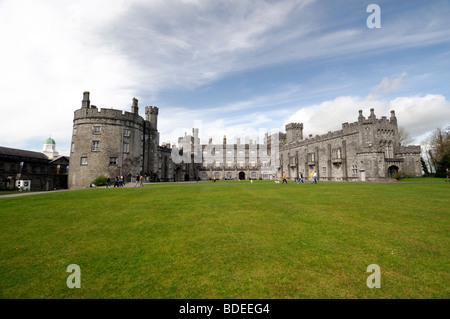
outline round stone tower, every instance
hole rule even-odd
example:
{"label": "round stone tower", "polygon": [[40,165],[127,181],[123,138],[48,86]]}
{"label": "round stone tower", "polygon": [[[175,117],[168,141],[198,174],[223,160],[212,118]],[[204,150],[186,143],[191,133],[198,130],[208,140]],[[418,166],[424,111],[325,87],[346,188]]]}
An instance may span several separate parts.
{"label": "round stone tower", "polygon": [[73,130],[70,159],[70,164],[68,185],[70,189],[76,189],[89,187],[93,180],[100,176],[107,176],[113,180],[117,176],[123,176],[126,181],[130,181],[133,176],[144,171],[144,152],[145,146],[144,141],[146,121],[138,113],[138,100],[133,98],[130,112],[112,109],[99,109],[90,103],[90,92],[83,92],[82,107],[74,112]]}

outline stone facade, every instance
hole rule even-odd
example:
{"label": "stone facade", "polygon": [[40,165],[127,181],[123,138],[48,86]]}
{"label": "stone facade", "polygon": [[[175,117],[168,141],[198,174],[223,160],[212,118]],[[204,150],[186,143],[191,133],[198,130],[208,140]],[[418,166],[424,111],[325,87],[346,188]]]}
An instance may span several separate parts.
{"label": "stone facade", "polygon": [[71,149],[69,180],[69,188],[87,188],[97,176],[107,176],[113,178],[117,176],[123,176],[128,183],[137,174],[158,178],[158,156],[159,134],[157,130],[158,107],[145,107],[146,119],[138,115],[138,100],[133,98],[131,112],[124,112],[112,109],[103,109],[98,110],[96,106],[90,105],[89,92],[84,92],[82,107],[74,112],[74,119]]}
{"label": "stone facade", "polygon": [[303,123],[291,123],[286,126],[286,133],[278,133],[271,136],[266,134],[263,145],[251,140],[247,143],[228,143],[225,135],[222,143],[213,144],[211,137],[207,144],[200,144],[198,129],[194,128],[191,135],[178,138],[178,146],[167,143],[159,144],[159,134],[157,129],[158,107],[145,107],[145,119],[138,115],[138,101],[133,99],[130,113],[112,109],[99,109],[90,105],[89,92],[84,92],[81,109],[75,110],[69,176],[69,188],[86,188],[98,176],[122,176],[129,182],[138,173],[144,175],[148,181],[177,181],[223,179],[262,179],[266,180],[279,179],[285,171],[289,180],[297,180],[300,171],[307,178],[312,171],[316,171],[319,181],[382,181],[393,177],[398,173],[420,177],[421,173],[419,146],[399,147],[397,119],[393,110],[389,119],[384,116],[380,119],[376,117],[372,108],[370,116],[366,119],[360,110],[357,122],[351,123],[343,123],[341,130],[314,137],[303,138]]}
{"label": "stone facade", "polygon": [[389,119],[384,116],[380,119],[375,116],[373,108],[367,120],[359,110],[358,121],[353,123],[343,123],[341,130],[314,137],[302,139],[302,124],[294,123],[286,125],[286,141],[280,145],[280,162],[277,175],[279,178],[284,170],[290,180],[297,180],[300,170],[305,177],[309,177],[312,171],[316,171],[320,181],[383,181],[394,177],[397,173],[401,173],[417,177],[421,177],[420,152],[420,146],[411,146],[405,147],[399,146],[397,119],[393,110]]}

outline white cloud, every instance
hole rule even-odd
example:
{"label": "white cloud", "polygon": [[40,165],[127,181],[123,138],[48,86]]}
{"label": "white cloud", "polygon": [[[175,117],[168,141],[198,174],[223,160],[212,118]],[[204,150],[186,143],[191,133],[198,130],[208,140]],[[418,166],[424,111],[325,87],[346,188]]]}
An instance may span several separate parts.
{"label": "white cloud", "polygon": [[[0,51],[0,126],[3,132],[0,136],[0,145],[28,149],[36,141],[42,141],[51,133],[61,154],[69,154],[73,111],[80,107],[83,91],[90,90],[92,104],[102,107],[129,108],[133,95],[145,104],[139,95],[152,96],[164,89],[195,88],[224,77],[230,73],[292,61],[303,62],[321,58],[340,58],[367,52],[376,52],[447,42],[450,37],[446,15],[433,10],[433,22],[402,16],[389,22],[383,22],[382,36],[368,36],[367,31],[344,25],[321,12],[322,3],[310,0],[252,1],[204,1],[200,0],[166,1],[122,0],[100,1],[81,0],[53,1],[26,1],[4,0],[0,2],[0,37],[2,44]],[[245,126],[239,128],[245,118],[251,128],[270,123],[271,112],[255,112],[256,105],[272,105],[267,97],[230,105],[234,109],[252,109],[230,124],[230,120],[206,117],[207,124],[223,133],[229,126],[245,135]],[[347,115],[342,121],[351,121],[355,110],[343,104],[349,103],[365,109],[365,98],[343,97],[317,105],[316,116],[310,119],[315,124],[324,122],[325,131],[342,118],[331,118],[326,112],[341,105]],[[164,135],[182,135],[187,117],[181,116],[177,120],[160,117],[160,127]],[[387,94],[396,90],[401,86],[403,75],[397,79],[387,78],[374,93]],[[376,108],[388,102],[370,101]],[[205,118],[199,114],[191,113],[192,120]],[[398,105],[408,105],[408,101],[398,100]],[[409,21],[415,21],[414,27],[404,24]],[[312,115],[300,113],[302,119]],[[429,103],[438,103],[435,97]]]}
{"label": "white cloud", "polygon": [[[117,6],[122,7],[122,1],[114,1],[105,7],[90,1],[79,1],[66,2],[64,7],[60,2],[36,1],[2,1],[0,5],[0,37],[4,43],[0,50],[0,89],[2,98],[0,102],[1,117],[0,126],[4,132],[11,132],[0,136],[0,145],[19,148],[28,148],[29,141],[42,141],[51,134],[57,142],[57,148],[61,154],[68,154],[68,147],[70,143],[73,111],[81,105],[83,91],[92,89],[94,102],[106,107],[112,101],[118,106],[130,105],[134,89],[129,89],[137,84],[133,73],[135,66],[126,57],[103,41],[94,30],[111,21],[120,13]],[[33,142],[35,151],[42,147]]]}
{"label": "white cloud", "polygon": [[396,75],[389,77],[384,77],[380,83],[374,87],[374,88],[371,93],[368,97],[368,99],[376,99],[389,94],[392,93],[396,92],[402,88],[403,86],[402,82],[404,77],[408,75],[406,74],[408,73],[404,72],[400,75]]}
{"label": "white cloud", "polygon": [[304,138],[311,134],[316,135],[325,134],[329,131],[341,130],[341,124],[345,122],[356,122],[358,117],[358,110],[363,110],[363,115],[367,118],[370,114],[370,109],[373,108],[375,114],[379,119],[383,116],[390,117],[390,111],[394,109],[398,121],[398,125],[405,127],[417,145],[420,141],[420,138],[437,127],[441,127],[450,123],[450,103],[444,96],[438,95],[428,94],[424,96],[416,96],[400,97],[390,100],[375,100],[371,98],[363,98],[356,96],[346,96],[338,97],[333,100],[323,102],[319,104],[308,106],[301,109],[287,119],[284,124],[295,122],[304,123]]}

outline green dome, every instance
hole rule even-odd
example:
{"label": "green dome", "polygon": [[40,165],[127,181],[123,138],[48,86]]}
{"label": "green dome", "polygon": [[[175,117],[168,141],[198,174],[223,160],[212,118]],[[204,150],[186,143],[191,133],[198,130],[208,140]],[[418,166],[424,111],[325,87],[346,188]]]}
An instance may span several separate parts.
{"label": "green dome", "polygon": [[44,142],[44,144],[56,144],[54,140],[53,139],[49,137],[50,138],[47,138]]}

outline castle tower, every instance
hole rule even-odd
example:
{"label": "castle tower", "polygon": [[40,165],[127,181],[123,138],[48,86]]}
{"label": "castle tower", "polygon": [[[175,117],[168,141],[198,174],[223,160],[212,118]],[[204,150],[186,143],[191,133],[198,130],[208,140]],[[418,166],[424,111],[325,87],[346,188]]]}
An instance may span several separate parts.
{"label": "castle tower", "polygon": [[145,107],[146,121],[150,121],[150,125],[151,129],[157,130],[158,111],[159,111],[158,107],[154,106],[147,106]]}
{"label": "castle tower", "polygon": [[290,123],[285,126],[286,131],[286,135],[287,143],[290,143],[295,141],[299,141],[303,139],[303,124],[301,123]]}
{"label": "castle tower", "polygon": [[84,92],[82,106],[74,112],[73,128],[68,185],[70,189],[77,189],[89,187],[93,180],[100,176],[106,176],[112,179],[116,176],[122,176],[130,182],[132,176],[145,170],[145,150],[150,148],[144,144],[151,142],[144,139],[144,119],[138,115],[137,99],[133,99],[132,112],[123,112],[119,110],[105,108],[97,109],[90,105],[89,92]]}

